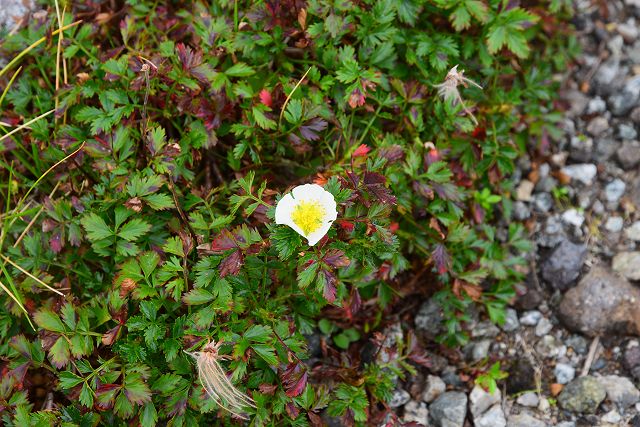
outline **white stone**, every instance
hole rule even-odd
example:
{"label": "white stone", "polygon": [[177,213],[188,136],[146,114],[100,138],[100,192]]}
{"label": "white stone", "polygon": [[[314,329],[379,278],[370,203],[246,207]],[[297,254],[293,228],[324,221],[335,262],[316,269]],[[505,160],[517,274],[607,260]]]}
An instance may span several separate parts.
{"label": "white stone", "polygon": [[585,220],[584,215],[576,209],[573,208],[566,211],[562,214],[562,220],[565,224],[574,226],[575,227],[581,227]]}
{"label": "white stone", "polygon": [[605,224],[605,229],[610,232],[615,233],[619,232],[622,230],[624,221],[622,217],[616,216],[611,216],[613,217],[609,217]]}
{"label": "white stone", "polygon": [[586,164],[574,164],[566,166],[562,169],[562,172],[573,180],[577,180],[585,185],[591,185],[593,181],[597,174],[597,168],[595,164]]}
{"label": "white stone", "polygon": [[625,230],[625,237],[630,240],[636,241],[640,241],[640,221],[635,221],[631,226],[626,229]]}
{"label": "white stone", "polygon": [[529,326],[534,326],[538,324],[538,323],[542,318],[543,317],[541,312],[537,310],[531,310],[524,313],[523,314],[520,318],[520,322],[522,325]]}
{"label": "white stone", "polygon": [[536,336],[540,336],[539,337],[543,336],[547,334],[553,329],[553,325],[549,319],[545,317],[543,317],[538,323],[536,326],[535,332]]}
{"label": "white stone", "polygon": [[424,402],[430,403],[443,393],[446,389],[446,385],[440,377],[432,375],[429,375],[426,381],[424,390],[421,397]]}
{"label": "white stone", "polygon": [[559,384],[567,384],[572,381],[575,377],[575,369],[573,366],[563,363],[557,363],[554,369],[554,373],[556,380]]}
{"label": "white stone", "polygon": [[494,393],[492,394],[485,390],[480,386],[476,385],[473,389],[469,397],[470,401],[470,410],[474,418],[475,419],[481,415],[491,407],[491,406],[501,402],[501,393],[499,389],[496,389]]}
{"label": "white stone", "polygon": [[475,427],[506,427],[506,420],[501,406],[498,402],[482,415],[478,417],[474,418]]}
{"label": "white stone", "polygon": [[539,399],[538,395],[534,392],[525,392],[517,398],[516,403],[517,403],[522,406],[531,407],[537,407],[540,399]]}

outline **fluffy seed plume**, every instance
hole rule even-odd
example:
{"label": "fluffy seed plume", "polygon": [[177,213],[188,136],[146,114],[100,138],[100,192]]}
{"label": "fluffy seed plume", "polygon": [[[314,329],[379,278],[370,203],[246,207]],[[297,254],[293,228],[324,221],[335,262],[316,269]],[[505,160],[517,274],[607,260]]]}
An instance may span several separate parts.
{"label": "fluffy seed plume", "polygon": [[198,375],[201,383],[209,396],[223,409],[242,419],[249,419],[243,413],[243,409],[247,407],[256,408],[255,404],[252,398],[241,392],[233,385],[220,365],[218,360],[229,359],[231,357],[224,355],[220,355],[218,351],[222,343],[209,342],[201,351],[195,352],[186,352],[190,355],[195,358],[198,369]]}
{"label": "fluffy seed plume", "polygon": [[475,117],[467,107],[466,107],[458,89],[460,85],[466,88],[470,85],[472,85],[482,90],[482,86],[464,76],[464,70],[458,71],[458,65],[457,65],[450,69],[445,78],[444,82],[436,85],[434,85],[438,90],[438,95],[446,101],[450,102],[455,106],[459,104],[462,105],[464,111],[472,118],[473,122],[477,125],[478,123]]}

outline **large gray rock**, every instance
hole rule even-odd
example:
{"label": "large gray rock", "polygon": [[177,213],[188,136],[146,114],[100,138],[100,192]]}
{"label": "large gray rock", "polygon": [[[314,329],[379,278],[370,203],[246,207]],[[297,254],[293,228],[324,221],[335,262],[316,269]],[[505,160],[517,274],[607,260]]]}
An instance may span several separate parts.
{"label": "large gray rock", "polygon": [[640,280],[640,251],[634,251],[632,252],[622,252],[617,254],[613,257],[612,264],[612,269],[630,280]]}
{"label": "large gray rock", "polygon": [[625,409],[640,401],[640,392],[628,378],[615,375],[609,375],[607,376],[599,377],[598,380],[603,388],[605,389],[608,400],[615,404],[621,409]]}
{"label": "large gray rock", "polygon": [[595,413],[600,403],[606,398],[606,393],[601,384],[597,379],[591,376],[584,376],[576,379],[567,385],[563,390],[558,397],[558,402],[563,409],[576,413],[581,413],[590,414]]}
{"label": "large gray rock", "polygon": [[432,422],[435,427],[463,427],[466,416],[467,408],[467,397],[465,393],[459,392],[446,392],[439,396],[429,407],[429,416]]}
{"label": "large gray rock", "polygon": [[581,280],[577,286],[566,292],[559,307],[558,315],[560,319],[569,329],[590,336],[613,334],[636,335],[640,334],[640,289],[633,286],[626,280],[600,267],[593,267],[591,271]]}
{"label": "large gray rock", "polygon": [[563,240],[553,251],[550,256],[546,259],[542,265],[542,275],[545,280],[550,283],[556,288],[563,291],[569,288],[578,277],[585,260],[587,252],[587,246],[584,244],[577,244],[567,240]]}

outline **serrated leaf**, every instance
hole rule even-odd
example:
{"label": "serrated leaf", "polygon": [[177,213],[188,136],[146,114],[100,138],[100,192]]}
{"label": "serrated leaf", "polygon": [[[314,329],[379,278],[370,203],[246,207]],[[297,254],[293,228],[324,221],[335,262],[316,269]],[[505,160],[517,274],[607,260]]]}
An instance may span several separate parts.
{"label": "serrated leaf", "polygon": [[174,203],[172,197],[166,194],[162,193],[156,193],[154,194],[150,194],[141,198],[153,209],[156,210],[162,210],[169,209],[174,207]]}
{"label": "serrated leaf", "polygon": [[43,309],[35,313],[34,320],[38,326],[46,330],[60,333],[64,333],[65,329],[64,325],[62,321],[58,315],[52,311],[48,309]]}
{"label": "serrated leaf", "polygon": [[151,229],[151,225],[145,221],[139,218],[134,218],[124,225],[117,233],[119,237],[128,241],[134,241],[143,235],[147,233]]}
{"label": "serrated leaf", "polygon": [[247,77],[252,75],[256,72],[250,66],[242,62],[238,62],[223,72],[228,76],[235,77]]}
{"label": "serrated leaf", "polygon": [[69,389],[74,387],[78,385],[84,381],[84,379],[80,377],[69,371],[63,371],[58,374],[59,383],[62,389]]}
{"label": "serrated leaf", "polygon": [[89,387],[88,383],[85,382],[82,387],[81,391],[79,395],[79,399],[80,403],[86,407],[90,407],[93,405],[93,401],[94,401],[92,392],[90,388]]}
{"label": "serrated leaf", "polygon": [[52,364],[56,366],[59,369],[63,368],[69,363],[70,359],[70,354],[69,345],[66,337],[60,336],[54,344],[49,350],[49,356]]}
{"label": "serrated leaf", "polygon": [[186,294],[182,296],[182,300],[185,304],[190,305],[195,305],[204,304],[209,302],[215,299],[215,296],[210,292],[205,289],[201,288],[195,288]]}
{"label": "serrated leaf", "polygon": [[97,214],[93,212],[85,216],[81,219],[81,223],[85,229],[87,233],[87,237],[92,241],[96,241],[106,239],[113,236],[113,232],[103,219]]}
{"label": "serrated leaf", "polygon": [[318,263],[314,262],[309,266],[299,272],[297,276],[298,286],[302,289],[304,289],[310,285],[316,276],[317,271],[319,266]]}

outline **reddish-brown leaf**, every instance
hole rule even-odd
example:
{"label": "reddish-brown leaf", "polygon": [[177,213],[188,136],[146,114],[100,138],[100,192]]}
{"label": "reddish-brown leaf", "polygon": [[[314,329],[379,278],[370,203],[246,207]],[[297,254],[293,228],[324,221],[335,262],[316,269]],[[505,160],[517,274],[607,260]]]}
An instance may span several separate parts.
{"label": "reddish-brown leaf", "polygon": [[224,259],[221,262],[219,268],[221,278],[225,277],[228,275],[234,276],[238,274],[243,263],[244,262],[242,254],[240,250],[236,250]]}
{"label": "reddish-brown leaf", "polygon": [[214,238],[210,245],[210,250],[214,252],[224,252],[224,251],[237,248],[238,246],[231,232],[227,230],[223,230],[219,235]]}
{"label": "reddish-brown leaf", "polygon": [[335,249],[331,249],[325,254],[323,259],[325,263],[335,268],[346,267],[350,264],[350,260],[346,257],[343,251]]}
{"label": "reddish-brown leaf", "polygon": [[439,273],[439,274],[443,274],[447,272],[450,268],[451,258],[447,251],[445,246],[439,242],[432,253],[432,259]]}
{"label": "reddish-brown leaf", "polygon": [[282,375],[282,380],[286,395],[291,398],[298,396],[304,391],[307,383],[307,370],[305,366],[298,362],[293,362],[288,365],[286,370]]}

